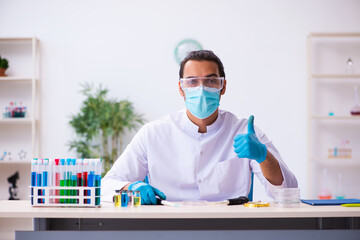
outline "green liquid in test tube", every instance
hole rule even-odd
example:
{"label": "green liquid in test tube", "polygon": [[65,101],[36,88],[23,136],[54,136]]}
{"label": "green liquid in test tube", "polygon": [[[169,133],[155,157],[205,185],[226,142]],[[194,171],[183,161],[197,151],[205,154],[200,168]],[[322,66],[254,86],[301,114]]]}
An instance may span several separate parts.
{"label": "green liquid in test tube", "polygon": [[[60,187],[65,187],[66,172],[65,169],[65,159],[60,159]],[[64,196],[65,194],[65,190],[60,190],[60,196]],[[59,202],[62,204],[65,203],[65,199],[61,199],[61,197]]]}
{"label": "green liquid in test tube", "polygon": [[[66,161],[66,181],[65,183],[66,187],[71,187],[71,179],[72,175],[71,168],[71,159],[68,158]],[[71,190],[66,190],[65,195],[67,196],[71,196]],[[71,203],[71,199],[70,198],[66,198],[68,199],[65,199],[65,203]]]}
{"label": "green liquid in test tube", "polygon": [[[71,164],[72,168],[71,183],[71,187],[76,187],[77,185],[77,173],[76,169],[77,171],[76,164],[76,159],[72,159],[72,166]],[[76,190],[74,189],[75,190],[71,190],[71,194],[72,196],[76,196],[77,194],[76,195]],[[73,199],[71,199],[71,203],[76,204],[77,202],[75,198]]]}
{"label": "green liquid in test tube", "polygon": [[102,159],[96,159],[95,168],[95,187],[98,187],[95,190],[95,205],[100,205],[100,199],[101,191],[100,193],[101,187],[101,181],[102,163]]}

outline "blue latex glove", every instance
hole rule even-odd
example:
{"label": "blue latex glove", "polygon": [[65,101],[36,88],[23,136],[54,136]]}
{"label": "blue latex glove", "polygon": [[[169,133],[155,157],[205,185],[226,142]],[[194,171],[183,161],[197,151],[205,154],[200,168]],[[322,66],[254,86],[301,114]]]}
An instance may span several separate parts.
{"label": "blue latex glove", "polygon": [[145,205],[145,204],[149,205],[152,204],[156,205],[157,203],[156,195],[160,197],[163,200],[167,199],[166,198],[165,194],[159,190],[153,187],[152,186],[141,181],[137,181],[129,185],[128,190],[136,191],[140,191],[141,199],[141,204]]}
{"label": "blue latex glove", "polygon": [[267,149],[265,145],[260,142],[256,136],[253,123],[254,121],[254,117],[252,114],[249,118],[248,123],[248,133],[246,134],[240,134],[234,137],[234,143],[233,147],[235,152],[239,158],[247,158],[256,160],[259,163],[265,161],[267,154]]}

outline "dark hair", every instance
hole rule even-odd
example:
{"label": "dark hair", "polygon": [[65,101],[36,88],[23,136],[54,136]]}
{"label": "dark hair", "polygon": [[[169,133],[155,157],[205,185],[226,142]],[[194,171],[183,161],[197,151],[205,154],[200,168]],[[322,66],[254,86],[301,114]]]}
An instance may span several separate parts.
{"label": "dark hair", "polygon": [[180,64],[179,77],[182,78],[183,76],[184,71],[184,67],[187,61],[191,60],[202,61],[210,61],[215,62],[218,66],[220,77],[224,77],[225,79],[225,74],[223,65],[221,61],[212,51],[208,50],[200,50],[196,51],[193,51],[188,54],[182,61]]}

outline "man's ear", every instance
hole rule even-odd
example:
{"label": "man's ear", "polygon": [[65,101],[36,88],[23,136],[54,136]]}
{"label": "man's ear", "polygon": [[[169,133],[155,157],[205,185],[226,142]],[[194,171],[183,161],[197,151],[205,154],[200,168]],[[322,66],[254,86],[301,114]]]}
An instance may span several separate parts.
{"label": "man's ear", "polygon": [[226,91],[226,86],[227,82],[225,78],[224,81],[223,87],[220,93],[222,95],[224,95]]}
{"label": "man's ear", "polygon": [[178,84],[179,88],[179,92],[182,97],[184,97],[184,93],[181,87],[180,82],[179,80]]}

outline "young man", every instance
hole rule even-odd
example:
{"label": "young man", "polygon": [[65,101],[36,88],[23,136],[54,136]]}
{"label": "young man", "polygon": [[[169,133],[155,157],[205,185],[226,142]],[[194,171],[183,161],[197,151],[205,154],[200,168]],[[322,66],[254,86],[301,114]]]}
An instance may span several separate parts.
{"label": "young man", "polygon": [[[239,119],[232,113],[218,109],[221,96],[226,93],[226,83],[225,74],[222,62],[212,51],[202,50],[191,52],[181,63],[180,68],[179,91],[185,102],[186,109],[166,116],[158,120],[144,125],[138,132],[103,180],[103,188],[104,200],[110,200],[117,189],[140,190],[143,204],[156,204],[156,195],[163,199],[174,200],[200,200],[218,201],[248,195],[251,184],[251,173],[255,174],[265,187],[267,194],[272,197],[272,190],[277,187],[297,187],[297,181],[295,177],[282,160],[278,152],[271,142],[262,131],[253,125],[254,117],[250,116],[249,120]],[[147,175],[150,184],[142,182]]]}

